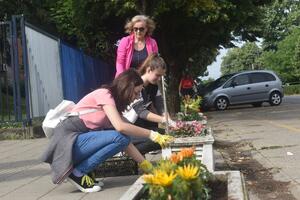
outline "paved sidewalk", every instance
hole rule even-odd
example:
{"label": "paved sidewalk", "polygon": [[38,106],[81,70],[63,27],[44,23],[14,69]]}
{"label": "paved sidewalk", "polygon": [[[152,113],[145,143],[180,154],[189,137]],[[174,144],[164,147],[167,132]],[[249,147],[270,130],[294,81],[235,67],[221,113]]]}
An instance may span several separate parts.
{"label": "paved sidewalk", "polygon": [[[245,106],[240,109],[232,109],[222,112],[211,112],[207,113],[209,123],[213,128],[214,132],[214,136],[217,141],[238,143],[241,144],[247,144],[242,148],[236,150],[239,151],[242,149],[246,152],[250,152],[253,159],[271,172],[274,180],[279,182],[287,187],[288,191],[285,192],[289,200],[300,199],[300,139],[299,135],[300,131],[300,107],[296,106],[292,103],[288,104],[284,102],[281,106],[273,107],[267,105],[260,108],[247,107]],[[274,188],[270,187],[270,191],[265,194],[249,190],[250,200],[283,199],[280,195],[280,188]],[[293,97],[286,97],[286,100],[293,100]],[[268,187],[268,185],[261,185],[258,187]],[[218,153],[215,148],[215,155],[218,155]]]}
{"label": "paved sidewalk", "polygon": [[[104,179],[104,186],[102,191],[95,193],[86,194],[81,192],[68,182],[65,182],[60,185],[52,184],[50,174],[50,168],[48,164],[42,163],[38,160],[47,145],[48,139],[41,139],[4,141],[0,141],[0,199],[15,200],[32,200],[36,199],[47,200],[45,199],[54,200],[74,200],[78,199],[85,200],[92,200],[99,199],[114,200],[119,199],[122,195],[139,176],[108,177]],[[158,155],[149,157],[150,160],[156,159]]]}

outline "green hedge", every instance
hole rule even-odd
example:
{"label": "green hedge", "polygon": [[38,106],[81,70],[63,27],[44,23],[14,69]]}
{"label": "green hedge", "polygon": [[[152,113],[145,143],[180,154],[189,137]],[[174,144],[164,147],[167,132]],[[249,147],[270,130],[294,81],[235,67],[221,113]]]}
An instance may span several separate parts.
{"label": "green hedge", "polygon": [[296,84],[298,85],[285,85],[284,88],[284,94],[287,95],[300,94],[300,84]]}

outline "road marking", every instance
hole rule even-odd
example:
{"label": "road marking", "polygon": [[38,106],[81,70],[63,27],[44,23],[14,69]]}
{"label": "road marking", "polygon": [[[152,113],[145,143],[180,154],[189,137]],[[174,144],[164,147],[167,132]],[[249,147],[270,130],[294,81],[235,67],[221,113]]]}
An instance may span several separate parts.
{"label": "road marking", "polygon": [[278,127],[285,128],[291,131],[298,132],[300,133],[300,129],[287,125],[275,123],[271,121],[267,121],[270,123]]}

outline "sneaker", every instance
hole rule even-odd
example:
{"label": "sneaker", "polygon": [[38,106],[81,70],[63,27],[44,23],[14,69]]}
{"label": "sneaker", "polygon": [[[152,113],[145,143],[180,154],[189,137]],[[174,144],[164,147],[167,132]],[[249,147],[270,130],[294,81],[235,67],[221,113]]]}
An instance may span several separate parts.
{"label": "sneaker", "polygon": [[104,186],[103,179],[99,180],[97,180],[94,172],[89,172],[87,175],[93,179],[95,185],[97,185],[101,187],[103,187]]}
{"label": "sneaker", "polygon": [[95,185],[93,179],[87,175],[85,175],[81,177],[77,177],[72,173],[71,173],[68,178],[69,181],[81,191],[85,193],[96,192],[100,191],[101,189],[101,187],[97,185]]}
{"label": "sneaker", "polygon": [[157,150],[153,151],[150,151],[149,154],[154,155],[161,153],[161,150]]}

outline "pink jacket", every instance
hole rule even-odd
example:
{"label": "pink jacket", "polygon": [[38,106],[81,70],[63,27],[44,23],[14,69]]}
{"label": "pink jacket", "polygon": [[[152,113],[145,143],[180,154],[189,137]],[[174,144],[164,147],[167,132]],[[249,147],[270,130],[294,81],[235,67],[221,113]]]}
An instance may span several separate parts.
{"label": "pink jacket", "polygon": [[[134,44],[134,35],[132,34],[128,36],[122,38],[119,44],[117,51],[116,68],[116,72],[115,77],[116,77],[121,73],[126,70],[130,68],[132,58],[133,54]],[[157,53],[158,51],[158,47],[156,42],[153,38],[149,37],[146,37],[146,48],[149,56],[150,53]]]}

